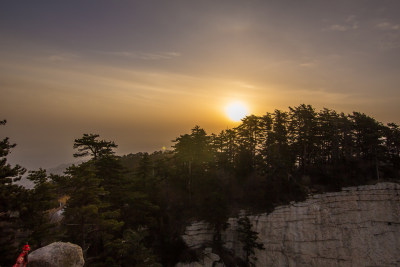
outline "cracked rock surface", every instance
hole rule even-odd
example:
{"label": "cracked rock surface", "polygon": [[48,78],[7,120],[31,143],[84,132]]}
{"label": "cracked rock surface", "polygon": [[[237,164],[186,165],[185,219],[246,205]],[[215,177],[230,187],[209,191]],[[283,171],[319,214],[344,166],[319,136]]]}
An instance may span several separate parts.
{"label": "cracked rock surface", "polygon": [[[400,266],[400,185],[395,183],[377,183],[379,184],[344,188],[341,192],[328,193],[311,196],[305,201],[278,207],[270,214],[262,214],[249,217],[253,225],[253,230],[258,232],[259,241],[264,244],[265,250],[256,252],[257,259],[256,266],[321,266],[325,267],[336,266]],[[183,238],[189,247],[197,248],[210,243],[212,239],[212,232],[206,223],[198,222],[187,227],[185,234]],[[237,231],[237,218],[232,218],[227,221],[230,225],[223,235],[226,248],[231,249],[238,257],[243,257],[242,245],[238,240]]]}

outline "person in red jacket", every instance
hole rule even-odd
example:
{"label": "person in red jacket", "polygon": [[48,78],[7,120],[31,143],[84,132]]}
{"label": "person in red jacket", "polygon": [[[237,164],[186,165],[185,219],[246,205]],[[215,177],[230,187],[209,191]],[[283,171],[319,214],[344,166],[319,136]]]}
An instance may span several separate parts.
{"label": "person in red jacket", "polygon": [[15,265],[12,266],[14,267],[25,267],[27,265],[28,261],[28,254],[30,250],[30,248],[28,244],[26,244],[23,248],[23,250],[21,254],[18,257]]}

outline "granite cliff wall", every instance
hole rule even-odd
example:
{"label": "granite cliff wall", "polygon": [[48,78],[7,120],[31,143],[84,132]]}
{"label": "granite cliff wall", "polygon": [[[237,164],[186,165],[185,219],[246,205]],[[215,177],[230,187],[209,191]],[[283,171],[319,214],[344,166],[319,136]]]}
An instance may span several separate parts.
{"label": "granite cliff wall", "polygon": [[[256,252],[257,259],[256,266],[400,266],[400,185],[393,183],[379,183],[374,185],[343,188],[343,191],[310,196],[306,201],[278,207],[271,214],[262,214],[249,217],[253,225],[253,229],[259,233],[259,241],[264,244],[265,250]],[[198,222],[187,227],[185,234],[183,238],[189,247],[196,248],[207,246],[212,241],[212,232],[206,223]],[[238,241],[237,228],[237,218],[232,218],[228,221],[230,225],[223,235],[224,245],[238,256],[243,258],[242,244]]]}

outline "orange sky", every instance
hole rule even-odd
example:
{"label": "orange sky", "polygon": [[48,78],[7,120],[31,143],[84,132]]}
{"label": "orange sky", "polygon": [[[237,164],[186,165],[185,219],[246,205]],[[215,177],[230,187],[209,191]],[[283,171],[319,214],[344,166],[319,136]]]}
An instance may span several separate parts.
{"label": "orange sky", "polygon": [[72,141],[85,133],[99,133],[103,138],[116,141],[119,154],[143,151],[151,152],[171,145],[171,139],[188,132],[196,123],[210,133],[238,125],[227,118],[224,109],[230,102],[240,100],[248,105],[251,113],[258,115],[306,103],[318,109],[326,107],[347,113],[354,111],[364,112],[383,122],[400,122],[399,93],[400,18],[397,13],[400,6],[399,1],[323,1],[312,0],[299,2],[271,1],[136,1],[122,2],[100,1],[69,1],[65,2],[43,1],[23,1],[2,3],[0,10],[0,116],[9,122],[1,130],[1,136],[8,136],[18,145],[11,156],[11,161],[30,168],[49,167],[72,161]]}

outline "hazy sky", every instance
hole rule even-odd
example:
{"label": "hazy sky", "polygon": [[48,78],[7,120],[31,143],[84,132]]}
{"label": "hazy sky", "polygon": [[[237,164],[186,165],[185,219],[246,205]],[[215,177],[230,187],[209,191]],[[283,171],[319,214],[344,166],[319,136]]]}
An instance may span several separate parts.
{"label": "hazy sky", "polygon": [[17,145],[10,158],[12,163],[18,163],[28,168],[49,167],[72,161],[73,141],[84,133],[99,133],[103,138],[114,141],[119,145],[118,154],[143,151],[151,152],[171,145],[171,140],[187,132],[197,123],[209,133],[238,125],[224,115],[224,107],[232,101],[239,100],[247,104],[252,114],[258,115],[306,103],[318,109],[326,107],[347,113],[354,111],[364,112],[382,122],[400,122],[400,1],[370,0],[349,1],[315,0],[272,1],[264,0],[225,1],[221,0],[143,1],[80,1],[0,1],[0,119],[8,119],[6,127],[0,127],[0,137],[9,136]]}

